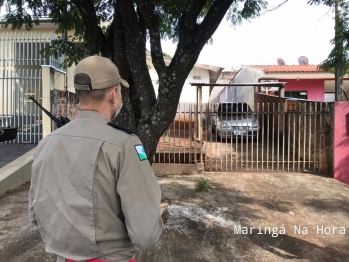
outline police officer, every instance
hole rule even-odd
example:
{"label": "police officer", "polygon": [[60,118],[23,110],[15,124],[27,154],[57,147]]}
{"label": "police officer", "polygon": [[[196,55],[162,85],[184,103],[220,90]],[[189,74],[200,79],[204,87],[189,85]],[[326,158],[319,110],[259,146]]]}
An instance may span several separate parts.
{"label": "police officer", "polygon": [[129,87],[128,83],[120,77],[118,69],[109,59],[95,55],[84,59],[77,64],[74,74],[74,84],[80,104],[80,110],[75,120],[56,130],[40,141],[35,153],[32,168],[32,176],[29,199],[29,214],[31,222],[38,226],[46,251],[58,255],[58,262],[85,261],[95,262],[102,261],[134,261],[135,249],[145,250],[155,245],[162,231],[161,208],[161,192],[140,140],[137,136],[128,130],[112,124],[110,120],[116,116],[122,107],[121,86]]}

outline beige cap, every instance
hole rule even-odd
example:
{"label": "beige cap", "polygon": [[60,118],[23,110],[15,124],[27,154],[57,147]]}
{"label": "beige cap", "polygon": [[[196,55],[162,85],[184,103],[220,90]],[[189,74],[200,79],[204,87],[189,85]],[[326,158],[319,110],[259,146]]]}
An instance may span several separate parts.
{"label": "beige cap", "polygon": [[103,89],[112,87],[116,86],[121,83],[124,87],[129,87],[129,83],[120,77],[118,68],[115,65],[110,59],[96,55],[85,58],[80,61],[77,65],[74,72],[74,87],[79,90],[90,90]]}

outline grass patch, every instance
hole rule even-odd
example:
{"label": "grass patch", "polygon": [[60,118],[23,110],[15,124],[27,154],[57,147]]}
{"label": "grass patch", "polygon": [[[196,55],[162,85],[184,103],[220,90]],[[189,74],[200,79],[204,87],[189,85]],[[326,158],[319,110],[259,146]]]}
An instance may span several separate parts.
{"label": "grass patch", "polygon": [[211,187],[207,180],[206,180],[202,178],[201,178],[196,185],[195,189],[197,193],[198,192],[205,192],[210,190],[211,188]]}

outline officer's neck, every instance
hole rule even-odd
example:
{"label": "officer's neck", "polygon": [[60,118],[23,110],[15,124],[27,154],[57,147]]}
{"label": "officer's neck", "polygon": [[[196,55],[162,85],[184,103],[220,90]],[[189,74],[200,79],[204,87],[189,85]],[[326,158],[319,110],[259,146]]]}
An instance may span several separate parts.
{"label": "officer's neck", "polygon": [[93,105],[85,104],[86,105],[81,104],[80,107],[80,111],[86,111],[84,110],[93,111],[100,113],[104,115],[109,119],[111,119],[111,115],[113,113],[107,108],[109,107],[104,106],[101,104],[97,105]]}

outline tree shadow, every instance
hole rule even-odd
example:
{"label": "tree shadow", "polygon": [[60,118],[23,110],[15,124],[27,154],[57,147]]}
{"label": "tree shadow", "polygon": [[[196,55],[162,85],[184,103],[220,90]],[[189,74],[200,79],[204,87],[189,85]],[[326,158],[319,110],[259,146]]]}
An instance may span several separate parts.
{"label": "tree shadow", "polygon": [[[282,261],[290,259],[313,261],[349,261],[349,254],[344,251],[349,249],[348,243],[338,238],[328,241],[320,236],[314,236],[316,243],[324,243],[325,247],[310,242],[303,239],[309,239],[309,236],[295,235],[289,236],[290,224],[286,225],[287,229],[286,234],[278,234],[277,238],[269,234],[259,234],[258,229],[254,229],[250,234],[235,234],[233,226],[223,227],[203,221],[194,221],[186,218],[188,223],[188,232],[182,232],[174,230],[163,232],[157,249],[148,253],[141,253],[141,261],[165,261],[169,256],[173,262],[182,261]],[[244,183],[243,180],[236,179],[232,176],[223,176],[216,181],[214,176],[201,176],[166,175],[160,179],[170,179],[160,185],[164,194],[164,200],[169,201],[169,205],[192,206],[199,206],[205,209],[207,213],[213,215],[217,207],[228,207],[228,211],[223,214],[223,217],[250,227],[261,221],[263,225],[262,232],[266,224],[281,225],[286,216],[278,214],[274,216],[272,212],[278,212],[287,213],[291,210],[297,209],[298,205],[311,206],[317,209],[316,214],[331,212],[342,212],[349,215],[345,200],[331,199],[322,200],[316,198],[318,191],[309,199],[304,199],[296,205],[295,201],[299,201],[298,197],[293,201],[293,198],[289,199],[275,198],[275,195],[284,193],[279,189],[268,191],[269,183],[261,183],[267,185],[259,191],[253,191],[254,187],[258,190],[258,186],[246,187],[236,186],[236,183]],[[195,192],[195,183],[204,177],[212,187],[210,191],[201,193]],[[291,220],[287,219],[287,223],[294,223],[300,219],[296,217]],[[170,216],[165,211],[163,219],[165,223]],[[309,228],[309,234],[316,233],[311,231],[316,229]],[[306,214],[302,213],[299,217],[303,219]]]}
{"label": "tree shadow", "polygon": [[[268,198],[268,192],[261,191],[259,192],[255,192],[251,191],[249,196],[249,191],[243,191],[236,188],[227,188],[223,181],[223,183],[208,182],[212,188],[209,192],[200,193],[196,192],[194,187],[189,185],[177,184],[175,180],[166,185],[162,183],[161,188],[163,192],[170,190],[175,190],[175,194],[172,194],[172,199],[169,199],[165,194],[163,200],[175,205],[176,201],[183,201],[193,204],[198,205],[211,211],[218,207],[220,202],[228,203],[229,214],[231,214],[234,219],[238,219],[241,223],[255,221],[264,217],[259,216],[260,211],[252,206],[259,206],[274,211],[285,213],[287,213],[294,209],[294,202],[287,200],[275,199],[273,194]],[[190,176],[187,178],[191,179]]]}
{"label": "tree shadow", "polygon": [[349,209],[348,200],[341,199],[335,198],[324,198],[320,199],[316,198],[311,198],[313,199],[306,199],[302,201],[302,204],[314,208],[320,212],[325,212],[334,213],[339,212],[343,213],[347,216],[349,216]]}
{"label": "tree shadow", "polygon": [[[310,261],[327,261],[331,262],[336,261],[349,261],[349,253],[338,251],[342,248],[340,246],[336,246],[336,249],[329,247],[322,247],[299,238],[293,237],[286,234],[280,234],[276,237],[272,237],[272,235],[264,234],[258,234],[259,230],[254,229],[249,236],[252,242],[265,250],[274,254],[284,259],[307,259]],[[347,246],[342,249],[347,250],[348,246]]]}
{"label": "tree shadow", "polygon": [[[263,218],[258,214],[258,210],[254,209],[250,204],[258,202],[255,199],[246,195],[242,190],[227,188],[224,184],[216,183],[209,181],[209,183],[212,188],[207,192],[196,192],[194,185],[184,184],[177,184],[175,179],[167,184],[161,184],[161,191],[164,192],[162,202],[165,201],[172,205],[181,204],[196,205],[205,209],[209,212],[213,212],[218,207],[222,207],[223,202],[228,208],[227,214],[232,220],[237,219],[241,222],[250,222],[251,220],[257,220]],[[171,195],[164,193],[168,192],[172,191]],[[199,181],[199,177],[196,180],[197,183]],[[192,179],[189,175],[188,179]]]}
{"label": "tree shadow", "polygon": [[292,202],[290,201],[277,201],[273,200],[275,201],[258,201],[257,203],[262,206],[271,210],[275,211],[284,212],[282,213],[287,213],[292,210],[293,206],[294,206]]}

